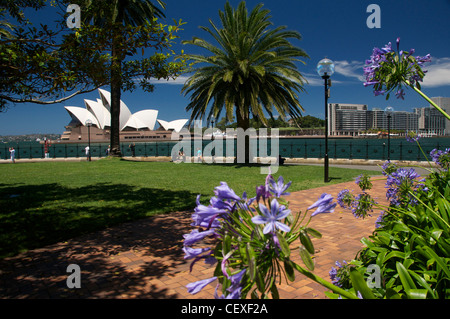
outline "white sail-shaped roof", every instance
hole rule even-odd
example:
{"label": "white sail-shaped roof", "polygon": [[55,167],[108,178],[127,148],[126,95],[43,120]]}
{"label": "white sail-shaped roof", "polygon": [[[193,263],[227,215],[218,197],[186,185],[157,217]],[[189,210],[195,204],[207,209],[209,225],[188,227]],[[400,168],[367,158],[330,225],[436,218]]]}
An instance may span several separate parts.
{"label": "white sail-shaped roof", "polygon": [[[102,89],[98,89],[100,98],[95,101],[84,99],[85,108],[69,106],[65,108],[74,119],[76,119],[85,125],[87,119],[90,119],[98,128],[103,129],[109,128],[111,124],[111,115],[110,110],[111,96],[110,92]],[[176,132],[180,132],[181,130],[188,121],[187,119],[182,119],[169,122],[157,119],[158,111],[151,109],[143,110],[132,114],[126,104],[122,100],[120,103],[120,132],[126,128],[139,129],[145,129],[154,130],[157,121],[158,121],[163,128],[167,130],[173,130]]]}
{"label": "white sail-shaped roof", "polygon": [[188,121],[188,119],[179,119],[181,120],[176,120],[169,122],[162,120],[158,120],[159,124],[166,130],[173,130],[178,133],[179,133]]}
{"label": "white sail-shaped roof", "polygon": [[149,128],[150,130],[154,130],[156,123],[158,112],[157,110],[152,110],[148,109],[150,110],[145,110],[139,111],[133,114],[133,116],[138,118],[143,124],[144,122],[145,127]]}
{"label": "white sail-shaped roof", "polygon": [[[132,114],[126,104],[122,101],[120,101],[120,117],[119,122],[120,130],[123,130],[126,126],[127,123],[129,119]],[[103,103],[108,110],[110,111],[111,100],[111,96],[110,92],[107,91],[99,88],[99,92],[102,99]]]}
{"label": "white sail-shaped roof", "polygon": [[101,127],[100,126],[97,119],[94,114],[90,112],[86,109],[79,107],[66,106],[65,109],[72,115],[77,119],[84,125],[89,118],[92,122],[94,126],[95,124],[97,127]]}
{"label": "white sail-shaped roof", "polygon": [[99,124],[99,128],[104,129],[105,127],[110,125],[110,114],[108,110],[104,107],[100,99],[100,103],[98,102],[99,100],[95,101],[89,100],[84,100],[87,110],[94,114]]}

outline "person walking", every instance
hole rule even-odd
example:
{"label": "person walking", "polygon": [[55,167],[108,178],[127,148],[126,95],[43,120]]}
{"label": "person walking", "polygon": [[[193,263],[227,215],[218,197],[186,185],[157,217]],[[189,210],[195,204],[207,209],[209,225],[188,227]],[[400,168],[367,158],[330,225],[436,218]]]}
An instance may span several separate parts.
{"label": "person walking", "polygon": [[44,143],[44,148],[45,158],[49,158],[49,149],[51,145],[49,141],[45,136],[44,138],[45,142]]}
{"label": "person walking", "polygon": [[89,146],[86,146],[85,150],[86,158],[87,156],[87,161],[91,160],[90,159],[90,150]]}
{"label": "person walking", "polygon": [[15,164],[15,151],[14,147],[10,147],[9,150],[10,154],[10,158],[13,164],[14,162]]}

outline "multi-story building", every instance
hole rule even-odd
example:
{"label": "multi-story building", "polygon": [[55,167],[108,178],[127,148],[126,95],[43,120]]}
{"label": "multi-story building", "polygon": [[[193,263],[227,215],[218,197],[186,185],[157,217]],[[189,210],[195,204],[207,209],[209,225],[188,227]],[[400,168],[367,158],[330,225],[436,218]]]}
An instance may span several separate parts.
{"label": "multi-story building", "polygon": [[446,132],[450,132],[446,127],[446,119],[438,110],[433,107],[426,107],[422,108],[415,108],[414,110],[418,117],[418,130],[421,134],[426,135],[446,135]]}
{"label": "multi-story building", "polygon": [[358,132],[364,131],[368,129],[368,124],[370,121],[367,105],[359,104],[353,104],[329,103],[328,106],[329,121],[328,122],[328,130],[330,135],[347,135],[351,136],[358,135]]}
{"label": "multi-story building", "polygon": [[[382,109],[378,108],[368,109],[367,105],[361,104],[351,104],[329,103],[329,116],[328,129],[330,135],[339,136],[341,135],[356,136],[369,129],[388,130],[388,117]],[[390,122],[390,129],[407,132],[410,131],[419,131],[419,125],[421,117],[421,113],[417,110],[413,112],[401,111],[396,111],[391,115]],[[440,113],[436,114],[433,108],[433,121],[443,121],[443,117]],[[429,119],[427,126],[436,126]],[[443,129],[439,134],[444,134]]]}
{"label": "multi-story building", "polygon": [[[434,97],[430,99],[435,103],[441,108],[448,114],[450,114],[450,97]],[[445,130],[444,135],[450,135],[450,119],[449,121],[446,117],[444,120],[445,124]]]}
{"label": "multi-story building", "polygon": [[[390,129],[395,130],[406,131],[418,131],[418,119],[419,117],[416,113],[403,111],[394,111],[391,116]],[[375,108],[368,112],[372,112],[372,119],[371,128],[375,129],[388,130],[388,117],[382,109]]]}

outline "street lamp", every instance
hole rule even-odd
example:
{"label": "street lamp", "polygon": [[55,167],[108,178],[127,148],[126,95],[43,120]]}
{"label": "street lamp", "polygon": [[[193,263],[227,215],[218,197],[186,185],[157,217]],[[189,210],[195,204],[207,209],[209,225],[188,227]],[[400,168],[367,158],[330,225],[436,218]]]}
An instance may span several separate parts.
{"label": "street lamp", "polygon": [[328,146],[328,110],[329,86],[331,86],[331,82],[330,78],[334,72],[335,68],[333,61],[326,58],[319,61],[317,67],[317,71],[320,76],[324,79],[325,91],[325,144],[324,167],[324,181],[325,183],[329,182],[328,172],[329,170]]}
{"label": "street lamp", "polygon": [[387,117],[388,121],[388,153],[387,160],[390,161],[390,130],[391,118],[394,112],[394,108],[390,106],[389,106],[385,108],[384,113]]}
{"label": "street lamp", "polygon": [[91,119],[87,119],[85,122],[86,127],[87,125],[88,131],[88,161],[91,161],[91,155],[90,138],[90,127],[91,127],[93,123]]}

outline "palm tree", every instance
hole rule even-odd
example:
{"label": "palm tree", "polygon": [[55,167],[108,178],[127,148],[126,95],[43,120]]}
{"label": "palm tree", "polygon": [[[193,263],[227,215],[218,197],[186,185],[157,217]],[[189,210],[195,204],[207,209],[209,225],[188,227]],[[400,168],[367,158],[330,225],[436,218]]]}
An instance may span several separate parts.
{"label": "palm tree", "polygon": [[[210,20],[211,28],[203,27],[200,28],[209,33],[217,43],[217,45],[196,37],[183,43],[194,45],[210,52],[209,56],[198,54],[187,54],[188,58],[196,64],[201,64],[185,84],[182,90],[186,95],[191,94],[189,103],[185,110],[191,111],[190,121],[206,118],[208,122],[212,116],[219,118],[223,109],[227,118],[230,122],[235,114],[238,126],[245,130],[249,128],[250,122],[250,116],[260,119],[264,125],[268,125],[265,112],[272,118],[275,110],[284,121],[289,114],[294,120],[299,118],[303,109],[299,101],[297,92],[304,91],[303,85],[306,81],[297,68],[295,63],[309,57],[303,50],[292,45],[288,39],[302,39],[298,32],[286,30],[285,26],[269,29],[272,24],[269,20],[269,10],[262,9],[262,4],[258,5],[249,13],[243,0],[235,11],[227,1],[224,12],[219,11],[220,20],[222,25],[220,29]],[[248,143],[246,143],[246,162],[248,162]]]}
{"label": "palm tree", "polygon": [[[105,25],[117,27],[115,30],[120,30],[121,26],[125,26],[129,25],[135,27],[144,24],[147,20],[151,20],[155,17],[165,17],[163,12],[150,0],[114,0],[110,1],[86,0],[83,6],[83,11],[82,18],[87,23],[91,22],[100,27]],[[111,103],[110,107],[111,111],[111,139],[110,143],[111,147],[110,156],[121,156],[120,145],[120,110],[121,88],[122,84],[121,77],[121,67],[127,53],[124,49],[119,49],[122,38],[120,32],[113,32],[112,48],[111,53]],[[163,9],[165,9],[165,3],[160,0],[156,0],[157,4]]]}

